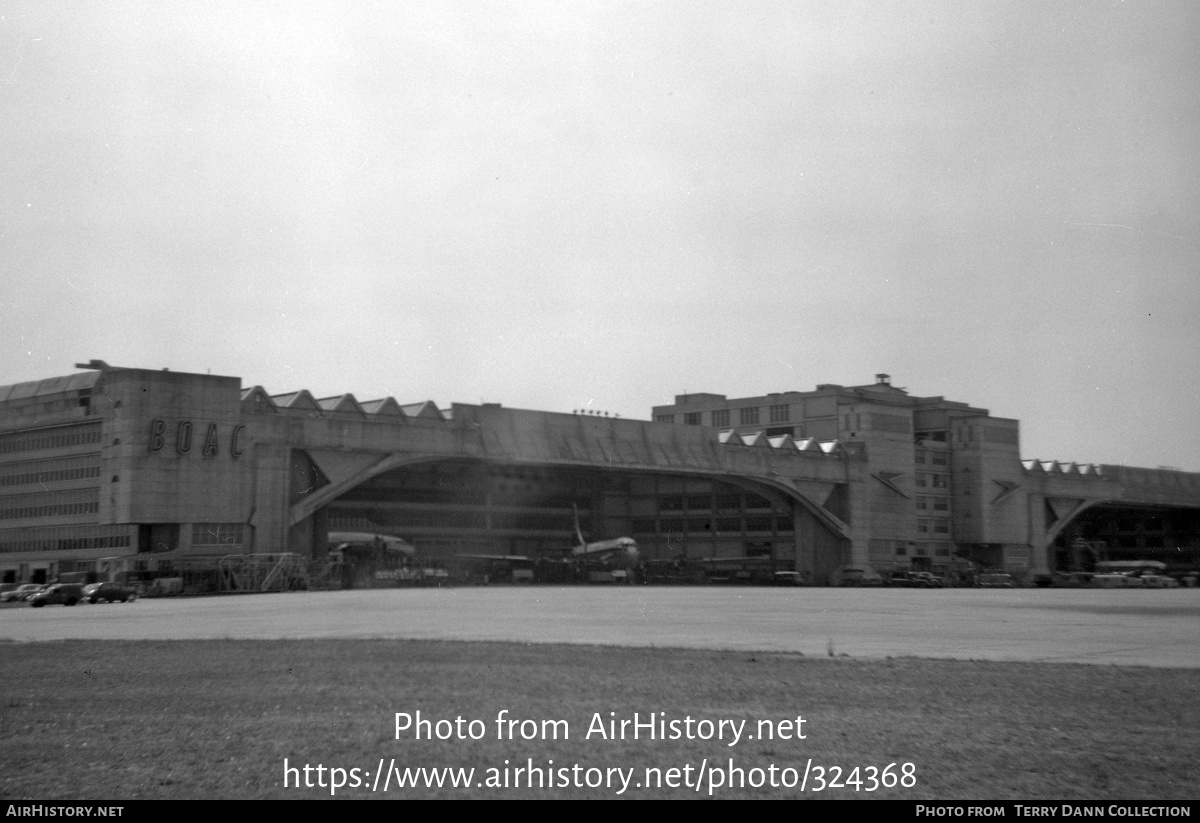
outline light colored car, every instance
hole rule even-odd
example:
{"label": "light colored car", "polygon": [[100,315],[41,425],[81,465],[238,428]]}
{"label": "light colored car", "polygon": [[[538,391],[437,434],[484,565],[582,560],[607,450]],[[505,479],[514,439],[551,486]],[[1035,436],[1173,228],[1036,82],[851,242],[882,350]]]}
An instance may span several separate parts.
{"label": "light colored car", "polygon": [[1134,575],[1123,573],[1105,573],[1093,575],[1090,585],[1094,587],[1105,588],[1116,588],[1143,587],[1142,579]]}
{"label": "light colored car", "polygon": [[0,594],[0,602],[19,602],[27,600],[34,595],[42,591],[46,587],[40,584],[23,584],[15,589]]}
{"label": "light colored car", "polygon": [[1011,588],[1016,586],[1016,582],[1012,575],[1005,573],[983,573],[978,576],[977,583],[978,587],[991,588]]}

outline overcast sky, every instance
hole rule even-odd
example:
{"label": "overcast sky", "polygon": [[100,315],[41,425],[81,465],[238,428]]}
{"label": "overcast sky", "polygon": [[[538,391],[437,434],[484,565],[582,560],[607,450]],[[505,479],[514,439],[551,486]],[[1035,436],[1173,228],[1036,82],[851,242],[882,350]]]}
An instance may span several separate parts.
{"label": "overcast sky", "polygon": [[270,391],[478,403],[560,411],[584,407],[641,419],[686,390],[742,396],[872,382],[877,371],[918,395],[942,395],[1021,420],[1024,457],[1200,469],[1200,2],[1175,2],[519,2],[30,2],[0,4],[0,384],[67,374],[92,357],[117,365],[234,375]]}

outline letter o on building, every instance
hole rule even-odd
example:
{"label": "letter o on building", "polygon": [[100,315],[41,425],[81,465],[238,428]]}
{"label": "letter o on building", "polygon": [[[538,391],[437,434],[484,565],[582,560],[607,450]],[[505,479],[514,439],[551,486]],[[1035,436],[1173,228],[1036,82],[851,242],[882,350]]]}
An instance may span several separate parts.
{"label": "letter o on building", "polygon": [[178,423],[176,438],[176,450],[180,455],[185,454],[190,451],[192,443],[192,434],[193,426],[191,422],[185,420]]}

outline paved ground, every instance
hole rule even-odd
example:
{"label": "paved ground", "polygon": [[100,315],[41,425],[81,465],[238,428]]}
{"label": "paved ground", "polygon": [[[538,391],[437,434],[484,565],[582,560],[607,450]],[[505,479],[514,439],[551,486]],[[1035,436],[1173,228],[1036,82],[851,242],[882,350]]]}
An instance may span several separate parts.
{"label": "paved ground", "polygon": [[365,637],[492,640],[801,652],[808,655],[845,654],[856,657],[907,656],[1069,662],[1200,668],[1200,589],[1154,590],[903,590],[707,587],[495,587],[484,588],[406,589],[139,600],[134,604],[0,608],[0,640],[33,641],[68,639],[149,639]]}

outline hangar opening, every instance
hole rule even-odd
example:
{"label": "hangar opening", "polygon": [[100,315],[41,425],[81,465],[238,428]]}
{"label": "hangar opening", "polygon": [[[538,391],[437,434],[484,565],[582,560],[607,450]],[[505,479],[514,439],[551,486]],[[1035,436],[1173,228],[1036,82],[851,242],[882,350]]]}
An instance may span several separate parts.
{"label": "hangar opening", "polygon": [[[421,560],[447,564],[464,555],[527,557],[536,560],[562,559],[579,540],[596,541],[625,536],[635,539],[640,551],[639,574],[645,579],[666,573],[671,564],[688,564],[690,574],[701,572],[710,579],[740,579],[768,577],[776,571],[798,571],[814,582],[822,580],[843,561],[844,543],[802,503],[778,490],[754,481],[691,475],[459,460],[446,460],[399,467],[376,476],[336,498],[323,510],[326,531],[378,533],[398,536],[412,544]],[[541,568],[538,577],[554,577]]]}
{"label": "hangar opening", "polygon": [[1200,509],[1194,508],[1103,503],[1086,509],[1061,529],[1054,543],[1052,554],[1053,570],[1065,572],[1093,572],[1098,561],[1156,561],[1165,563],[1169,573],[1180,573],[1200,569]]}

